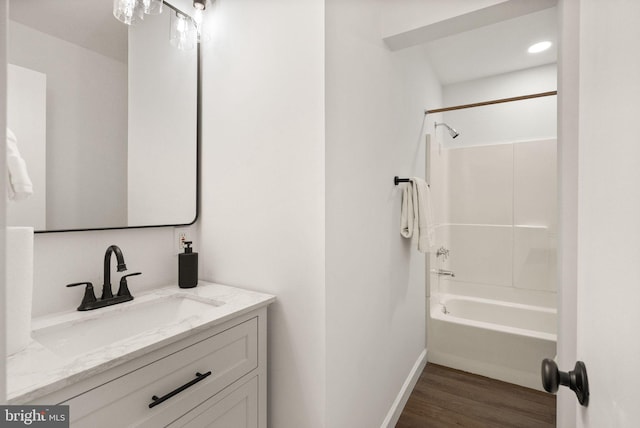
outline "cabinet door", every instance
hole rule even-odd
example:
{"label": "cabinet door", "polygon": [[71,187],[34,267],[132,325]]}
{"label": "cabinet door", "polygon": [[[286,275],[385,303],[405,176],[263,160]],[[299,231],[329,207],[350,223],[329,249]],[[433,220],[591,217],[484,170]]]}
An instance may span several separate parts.
{"label": "cabinet door", "polygon": [[[137,426],[152,428],[164,426],[220,392],[257,367],[258,363],[257,338],[257,318],[249,320],[128,374],[62,403],[70,406],[71,425],[75,428],[107,428]],[[208,372],[212,373],[207,377],[185,389],[180,388],[197,378],[196,373],[204,374]],[[152,396],[162,397],[167,395],[172,397],[151,408]],[[174,396],[171,391],[182,390]]]}
{"label": "cabinet door", "polygon": [[[173,428],[181,427],[190,428],[258,428],[258,377],[256,376],[234,389],[222,398],[218,397],[214,397],[191,411],[190,413],[184,416],[169,426]],[[222,395],[227,391],[224,391],[219,394]]]}

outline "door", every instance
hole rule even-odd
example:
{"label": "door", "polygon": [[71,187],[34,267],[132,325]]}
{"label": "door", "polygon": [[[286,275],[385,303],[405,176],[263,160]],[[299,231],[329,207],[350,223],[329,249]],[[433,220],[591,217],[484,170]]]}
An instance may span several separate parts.
{"label": "door", "polygon": [[640,2],[633,0],[561,0],[559,4],[562,39],[560,86],[561,221],[563,229],[561,246],[562,290],[560,299],[559,362],[561,371],[571,370],[576,359],[584,362],[588,371],[590,395],[588,407],[578,406],[574,394],[566,388],[559,396],[559,427],[640,427],[639,383],[640,378],[640,240],[640,113]]}
{"label": "door", "polygon": [[[170,425],[171,428],[243,428],[258,428],[260,424],[258,414],[258,375],[239,386],[230,386],[231,392],[227,390],[208,400]],[[222,399],[218,395],[223,395]]]}

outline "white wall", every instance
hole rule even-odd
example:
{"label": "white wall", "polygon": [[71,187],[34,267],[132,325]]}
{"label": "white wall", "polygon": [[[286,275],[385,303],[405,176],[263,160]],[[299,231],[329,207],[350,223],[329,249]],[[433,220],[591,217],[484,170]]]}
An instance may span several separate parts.
{"label": "white wall", "polygon": [[393,186],[394,175],[425,177],[425,130],[423,126],[424,105],[441,103],[440,86],[422,50],[415,47],[392,53],[381,39],[381,22],[385,13],[379,1],[326,1],[326,168],[327,370],[327,427],[377,427],[382,425],[401,389],[425,348],[425,256],[399,234],[399,223],[402,186]]}
{"label": "white wall", "polygon": [[47,166],[49,174],[47,178],[47,229],[56,229],[118,225],[126,224],[126,175],[127,119],[127,68],[125,64],[14,22],[10,21],[9,62],[47,74],[47,130],[48,152]]}
{"label": "white wall", "polygon": [[325,423],[325,370],[324,117],[324,4],[321,0],[219,0],[207,11],[213,40],[203,48],[203,160],[200,253],[201,276],[205,279],[275,294],[278,300],[269,309],[269,426],[281,428],[308,428],[330,426]]}
{"label": "white wall", "polygon": [[415,0],[394,0],[386,2],[385,7],[385,14],[382,24],[381,34],[385,37],[405,32],[440,22],[464,14],[480,9],[506,2],[508,0],[431,0],[427,1]]}
{"label": "white wall", "polygon": [[[65,288],[65,284],[84,281],[92,282],[97,294],[101,293],[103,281],[103,262],[105,252],[109,245],[116,244],[122,249],[128,269],[128,273],[142,272],[142,276],[137,276],[129,280],[129,288],[134,296],[141,291],[177,283],[178,260],[173,228],[151,228],[147,229],[116,230],[81,232],[36,234],[34,245],[34,270],[33,313],[34,317],[76,308],[82,299],[83,287]],[[115,275],[115,262],[112,260],[112,289],[117,292],[119,274]]]}
{"label": "white wall", "polygon": [[557,0],[538,0],[534,1],[512,0],[431,0],[427,1],[411,0],[393,0],[380,2],[384,8],[384,17],[382,21],[382,32],[386,44],[393,50],[397,50],[422,44],[430,41],[468,31],[555,6]]}
{"label": "white wall", "polygon": [[[445,147],[455,147],[539,140],[554,139],[557,133],[557,96],[551,96],[527,100],[446,112],[441,115],[444,121],[461,133],[454,141],[443,126],[436,129],[436,135]],[[443,107],[453,106],[557,90],[557,66],[552,64],[444,86],[443,91]],[[431,118],[428,125],[433,129],[435,119]]]}

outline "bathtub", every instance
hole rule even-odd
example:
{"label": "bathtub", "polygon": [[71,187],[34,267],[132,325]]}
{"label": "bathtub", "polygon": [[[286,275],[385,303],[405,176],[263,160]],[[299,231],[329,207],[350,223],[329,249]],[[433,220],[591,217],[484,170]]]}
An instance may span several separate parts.
{"label": "bathtub", "polygon": [[428,344],[427,361],[531,388],[542,390],[540,378],[540,364],[543,358],[553,358],[556,354],[556,325],[557,313],[555,309],[474,297],[441,294],[431,296],[429,301]]}

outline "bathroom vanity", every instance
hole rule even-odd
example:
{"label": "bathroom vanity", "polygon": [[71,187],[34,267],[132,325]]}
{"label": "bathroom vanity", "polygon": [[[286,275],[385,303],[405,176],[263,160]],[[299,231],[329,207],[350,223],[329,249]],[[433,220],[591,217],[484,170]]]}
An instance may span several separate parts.
{"label": "bathroom vanity", "polygon": [[273,296],[201,281],[198,287],[186,291],[175,286],[156,290],[140,296],[131,302],[87,312],[62,313],[34,320],[32,340],[27,349],[8,358],[8,398],[10,404],[65,404],[70,406],[71,427],[120,427],[131,426],[154,427],[168,426],[175,427],[224,426],[266,428],[266,358],[267,306],[275,300]]}

